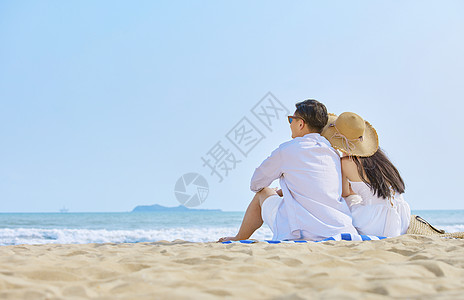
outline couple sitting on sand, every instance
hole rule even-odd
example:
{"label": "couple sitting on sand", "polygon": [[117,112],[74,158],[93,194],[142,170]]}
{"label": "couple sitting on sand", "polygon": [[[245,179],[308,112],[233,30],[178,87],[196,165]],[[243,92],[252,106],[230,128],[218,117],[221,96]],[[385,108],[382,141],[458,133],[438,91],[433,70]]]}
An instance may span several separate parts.
{"label": "couple sitting on sand", "polygon": [[[288,117],[293,140],[283,143],[265,159],[253,174],[250,187],[256,194],[247,209],[237,236],[220,238],[218,242],[247,239],[265,222],[273,232],[273,240],[321,240],[342,233],[360,234],[391,237],[405,234],[409,225],[411,213],[409,205],[403,200],[404,183],[398,171],[379,147],[377,134],[374,128],[357,114],[349,112],[342,113],[338,116],[327,113],[326,106],[315,100],[306,100],[296,104],[296,110],[293,116]],[[279,177],[281,189],[267,187]],[[337,149],[343,153],[341,159]]]}

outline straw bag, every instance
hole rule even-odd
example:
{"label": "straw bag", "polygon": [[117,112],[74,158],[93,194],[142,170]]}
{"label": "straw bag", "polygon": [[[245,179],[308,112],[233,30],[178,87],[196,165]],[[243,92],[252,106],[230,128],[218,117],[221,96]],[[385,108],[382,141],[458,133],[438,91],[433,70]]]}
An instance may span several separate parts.
{"label": "straw bag", "polygon": [[444,230],[438,229],[419,216],[411,215],[410,225],[406,233],[407,234],[425,235],[430,236],[436,236],[452,238],[457,238],[464,239],[464,232],[446,233]]}

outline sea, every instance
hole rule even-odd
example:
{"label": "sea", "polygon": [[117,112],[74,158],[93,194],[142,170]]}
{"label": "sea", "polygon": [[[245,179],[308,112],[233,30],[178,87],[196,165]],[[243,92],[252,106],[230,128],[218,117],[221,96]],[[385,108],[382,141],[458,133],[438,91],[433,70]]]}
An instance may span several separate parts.
{"label": "sea", "polygon": [[[130,243],[183,240],[194,242],[209,242],[216,241],[221,237],[235,235],[240,227],[245,212],[209,211],[187,211],[183,212],[129,212],[87,213],[0,213],[0,246],[27,244],[51,244],[55,243],[64,244],[108,243]],[[464,210],[416,210],[411,214],[419,215],[435,226],[448,232],[464,231]],[[265,223],[250,237],[259,240],[272,239],[272,232]]]}

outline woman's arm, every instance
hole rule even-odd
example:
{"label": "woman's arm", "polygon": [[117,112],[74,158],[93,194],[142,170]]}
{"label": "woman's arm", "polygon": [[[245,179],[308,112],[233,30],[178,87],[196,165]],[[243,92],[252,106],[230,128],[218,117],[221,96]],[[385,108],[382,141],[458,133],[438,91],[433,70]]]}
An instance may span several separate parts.
{"label": "woman's arm", "polygon": [[341,160],[342,180],[342,197],[346,197],[350,195],[354,195],[355,194],[351,188],[351,186],[348,180],[349,176],[349,175],[353,170],[353,166],[357,172],[356,165],[353,161],[351,161],[349,157],[342,157]]}
{"label": "woman's arm", "polygon": [[346,177],[342,177],[342,197],[344,197],[344,198],[351,195],[355,194],[352,190],[350,184],[347,179]]}

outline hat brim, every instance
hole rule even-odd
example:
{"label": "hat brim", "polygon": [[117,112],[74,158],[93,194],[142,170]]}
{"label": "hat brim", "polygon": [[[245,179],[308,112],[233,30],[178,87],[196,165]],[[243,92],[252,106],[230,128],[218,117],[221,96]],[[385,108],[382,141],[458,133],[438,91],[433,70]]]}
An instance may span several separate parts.
{"label": "hat brim", "polygon": [[350,154],[345,145],[343,139],[334,136],[337,131],[335,127],[330,125],[334,123],[337,118],[337,115],[330,113],[328,121],[321,134],[323,136],[331,143],[332,147],[345,153],[349,154],[356,156],[365,157],[372,156],[377,150],[379,146],[378,136],[376,131],[373,127],[369,122],[365,121],[365,129],[362,141],[352,141],[354,148]]}

